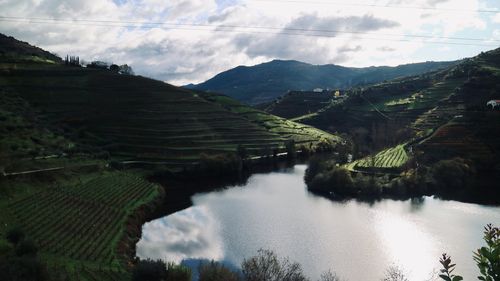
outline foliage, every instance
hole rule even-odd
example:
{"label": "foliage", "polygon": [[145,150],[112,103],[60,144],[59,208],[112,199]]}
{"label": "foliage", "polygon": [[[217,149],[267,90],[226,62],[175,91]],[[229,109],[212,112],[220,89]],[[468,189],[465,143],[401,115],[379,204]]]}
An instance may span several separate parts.
{"label": "foliage", "polygon": [[400,267],[396,266],[390,266],[386,271],[382,281],[409,281],[404,272]]}
{"label": "foliage", "polygon": [[332,192],[340,196],[352,196],[356,194],[354,183],[349,171],[344,168],[334,166],[316,175],[308,186],[310,190],[322,192]]}
{"label": "foliage", "polygon": [[242,168],[242,164],[241,159],[236,154],[232,153],[221,154],[211,155],[203,153],[200,156],[200,163],[199,165],[201,172],[210,175],[214,175],[218,176],[238,173]]}
{"label": "foliage", "polygon": [[239,274],[233,271],[223,265],[223,264],[213,261],[206,263],[201,263],[198,270],[199,272],[199,281],[217,281],[221,280],[226,281],[236,281],[240,280]]}
{"label": "foliage", "polygon": [[245,259],[242,264],[242,271],[245,281],[306,281],[309,280],[305,277],[300,264],[291,262],[287,259],[279,259],[277,255],[273,251],[269,250],[259,249],[257,255],[248,259]]}
{"label": "foliage", "polygon": [[191,269],[186,266],[182,265],[178,265],[172,262],[166,263],[167,275],[166,281],[191,281],[192,274]]}
{"label": "foliage", "polygon": [[451,257],[444,253],[440,259],[440,263],[441,263],[443,268],[440,270],[442,274],[439,275],[441,279],[445,280],[446,281],[458,281],[463,280],[463,277],[456,275],[452,274],[455,268],[456,264],[452,264],[451,261]]}
{"label": "foliage", "polygon": [[319,281],[345,281],[345,280],[339,277],[336,273],[331,271],[332,270],[328,270],[328,271],[322,273],[320,277]]}
{"label": "foliage", "polygon": [[481,274],[478,278],[479,280],[488,281],[495,281],[500,280],[500,228],[494,227],[489,223],[484,230],[484,239],[487,245],[480,248],[475,252],[473,257],[479,269]]}
{"label": "foliage", "polygon": [[162,281],[166,280],[167,274],[167,267],[164,261],[147,259],[145,260],[140,260],[135,266],[133,270],[132,276],[134,281]]}
{"label": "foliage", "polygon": [[439,189],[446,191],[453,191],[459,189],[463,189],[468,183],[471,177],[474,175],[475,171],[473,167],[470,163],[465,160],[461,158],[456,158],[448,160],[442,160],[433,165],[432,169],[433,177]]}

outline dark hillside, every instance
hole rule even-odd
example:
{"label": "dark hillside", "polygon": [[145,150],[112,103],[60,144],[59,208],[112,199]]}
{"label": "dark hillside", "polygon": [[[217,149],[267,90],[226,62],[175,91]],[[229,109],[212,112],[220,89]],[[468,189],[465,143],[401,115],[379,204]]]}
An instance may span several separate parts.
{"label": "dark hillside", "polygon": [[[333,136],[306,126],[284,120],[262,112],[258,117],[243,115],[228,109],[227,104],[237,104],[242,112],[246,107],[228,98],[218,102],[213,102],[204,97],[205,93],[197,93],[143,77],[116,74],[111,71],[69,67],[61,65],[39,64],[18,65],[16,69],[3,69],[0,77],[0,88],[20,97],[29,103],[40,116],[54,127],[64,131],[65,137],[81,144],[83,148],[100,151],[109,151],[113,157],[126,160],[160,161],[174,165],[193,162],[199,159],[201,153],[216,154],[236,151],[237,146],[244,146],[252,155],[259,155],[263,149],[284,149],[286,140],[293,139],[300,145],[313,146],[325,141],[332,143],[336,140]],[[267,127],[262,121],[263,117],[276,121]]]}
{"label": "dark hillside", "polygon": [[47,62],[58,63],[62,62],[61,58],[40,48],[33,46],[28,43],[17,40],[15,38],[0,34],[0,58],[2,62],[18,62],[22,61],[43,62]]}

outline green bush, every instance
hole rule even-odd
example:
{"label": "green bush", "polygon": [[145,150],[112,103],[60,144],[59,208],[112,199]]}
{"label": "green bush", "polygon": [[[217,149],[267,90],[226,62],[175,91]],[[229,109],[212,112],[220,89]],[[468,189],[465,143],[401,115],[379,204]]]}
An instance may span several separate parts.
{"label": "green bush", "polygon": [[202,173],[204,173],[213,176],[229,175],[239,173],[242,169],[242,163],[241,158],[236,155],[232,153],[211,155],[203,153],[200,156],[200,162],[199,167]]}
{"label": "green bush", "polygon": [[310,190],[314,191],[323,192],[332,192],[340,196],[352,196],[357,193],[354,187],[354,182],[351,176],[349,171],[344,168],[334,166],[317,174],[312,180],[308,186]]}
{"label": "green bush", "polygon": [[470,163],[461,158],[456,158],[448,160],[442,160],[436,163],[432,168],[432,174],[435,181],[438,189],[445,192],[449,191],[453,191],[466,188],[470,180],[475,173],[474,169]]}
{"label": "green bush", "polygon": [[495,281],[500,280],[500,228],[494,227],[490,224],[485,227],[484,234],[484,240],[487,245],[480,248],[474,253],[474,259],[479,269],[481,274],[478,278],[484,281]]}
{"label": "green bush", "polygon": [[167,268],[165,262],[159,260],[155,260],[147,259],[145,260],[140,260],[135,266],[133,270],[132,275],[134,281],[162,281],[166,280],[167,276]]}
{"label": "green bush", "polygon": [[217,281],[221,280],[226,281],[237,281],[241,279],[238,273],[234,272],[223,265],[214,261],[210,261],[212,262],[204,263],[200,264],[198,271],[199,271],[199,281]]}
{"label": "green bush", "polygon": [[167,275],[166,280],[167,281],[191,281],[192,274],[191,269],[186,266],[182,265],[178,265],[174,263],[170,262],[166,264]]}

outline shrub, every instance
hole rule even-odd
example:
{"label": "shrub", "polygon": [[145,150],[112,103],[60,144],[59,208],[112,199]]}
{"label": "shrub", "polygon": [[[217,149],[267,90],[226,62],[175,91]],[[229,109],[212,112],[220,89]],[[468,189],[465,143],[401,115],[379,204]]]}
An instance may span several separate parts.
{"label": "shrub", "polygon": [[136,265],[133,270],[132,276],[134,281],[162,281],[166,280],[167,274],[167,268],[165,262],[158,260],[155,261],[150,259],[140,260]]}
{"label": "shrub", "polygon": [[489,223],[484,230],[484,239],[487,245],[480,248],[475,252],[473,257],[479,269],[481,274],[478,278],[484,281],[495,281],[500,280],[500,228],[494,227]]}
{"label": "shrub", "polygon": [[205,173],[213,176],[222,175],[235,174],[241,171],[242,167],[242,162],[240,158],[235,154],[230,153],[226,154],[222,154],[210,155],[203,153],[200,156],[200,169],[202,173]]}
{"label": "shrub", "polygon": [[329,270],[321,274],[320,279],[319,281],[344,281],[344,279],[342,279],[335,273]]}
{"label": "shrub", "polygon": [[462,158],[456,158],[448,160],[442,160],[437,163],[433,166],[432,171],[433,177],[439,189],[443,191],[452,191],[465,188],[467,184],[470,177],[474,174],[474,170],[472,166]]}
{"label": "shrub", "polygon": [[315,176],[309,185],[309,189],[314,191],[325,192],[333,192],[338,195],[343,196],[351,196],[356,194],[353,180],[348,170],[344,168],[338,167],[331,167],[331,168],[320,173]]}
{"label": "shrub", "polygon": [[167,274],[166,281],[191,281],[191,278],[192,274],[191,269],[186,266],[182,265],[178,265],[174,263],[170,262],[166,264],[166,268]]}
{"label": "shrub", "polygon": [[404,272],[404,270],[397,266],[390,266],[386,271],[383,279],[381,280],[384,281],[409,281],[409,280]]}
{"label": "shrub", "polygon": [[238,273],[234,272],[223,265],[214,261],[208,263],[204,263],[200,264],[199,269],[199,281],[217,281],[221,280],[226,281],[237,281],[241,279]]}
{"label": "shrub", "polygon": [[245,259],[242,264],[242,271],[245,281],[307,281],[308,279],[304,275],[300,264],[291,262],[287,259],[279,259],[277,255],[273,251],[260,249],[257,255],[249,259]]}
{"label": "shrub", "polygon": [[440,271],[441,272],[440,277],[442,279],[446,281],[459,281],[464,279],[460,276],[452,274],[455,268],[455,264],[451,264],[451,257],[444,253],[441,258],[440,261],[443,267]]}

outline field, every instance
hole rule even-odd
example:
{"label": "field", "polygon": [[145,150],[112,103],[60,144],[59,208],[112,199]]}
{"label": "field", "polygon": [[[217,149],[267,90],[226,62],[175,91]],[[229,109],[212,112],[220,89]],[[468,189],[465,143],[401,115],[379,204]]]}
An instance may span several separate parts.
{"label": "field", "polygon": [[87,280],[122,280],[128,276],[128,235],[133,235],[128,229],[127,222],[141,207],[151,203],[160,193],[158,187],[134,175],[121,172],[87,175],[71,184],[65,185],[56,184],[45,188],[33,189],[30,193],[19,194],[6,200],[0,200],[0,209],[3,214],[0,218],[2,227],[15,225],[20,226],[29,238],[34,240],[39,249],[39,253],[54,279]]}
{"label": "field", "polygon": [[356,160],[345,166],[350,170],[363,169],[361,170],[372,169],[392,169],[390,170],[401,168],[410,158],[410,157],[405,149],[405,144],[402,144],[383,150],[373,156],[369,156],[358,160]]}

